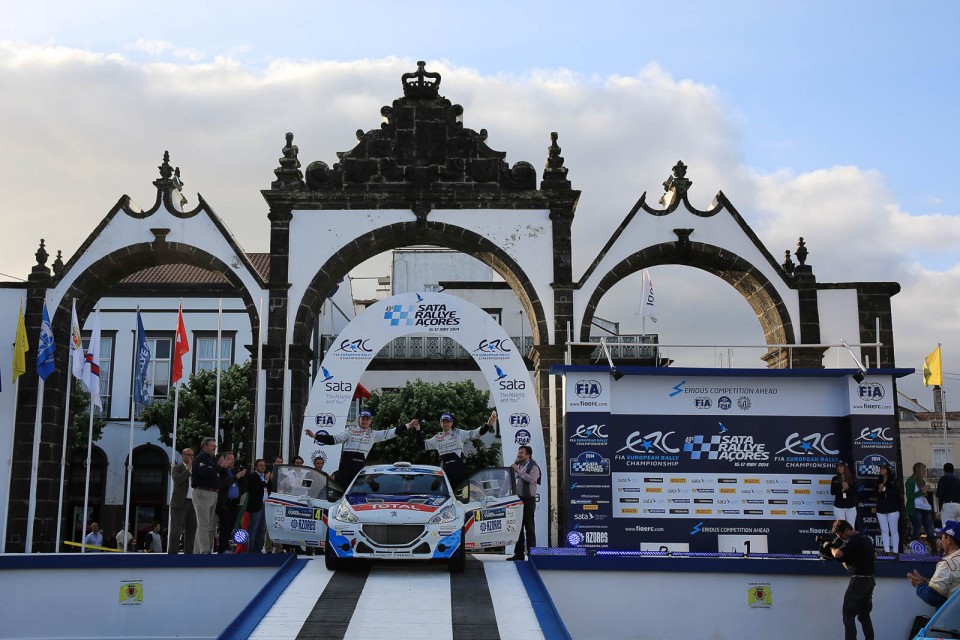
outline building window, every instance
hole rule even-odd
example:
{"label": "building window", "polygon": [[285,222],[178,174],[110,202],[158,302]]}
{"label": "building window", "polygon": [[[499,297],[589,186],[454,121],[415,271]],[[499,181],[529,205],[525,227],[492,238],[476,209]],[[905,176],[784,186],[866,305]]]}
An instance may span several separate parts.
{"label": "building window", "polygon": [[484,308],[483,310],[489,314],[494,320],[498,325],[502,325],[502,308]]}
{"label": "building window", "polygon": [[225,369],[233,364],[234,342],[233,332],[226,334],[221,334],[219,359],[216,355],[217,338],[215,333],[211,335],[199,335],[195,331],[195,363],[194,372],[206,370],[216,370],[218,363],[221,370]]}
{"label": "building window", "polygon": [[[114,338],[115,332],[111,332],[109,335],[101,331],[100,350],[100,395],[102,407],[101,415],[105,418],[111,417],[112,364],[114,351]],[[89,350],[90,335],[88,334],[83,337],[83,343],[84,351]]]}
{"label": "building window", "polygon": [[148,336],[147,341],[151,353],[151,357],[147,370],[148,387],[151,391],[153,401],[159,401],[168,400],[170,396],[170,382],[172,373],[171,366],[173,338],[168,336]]}
{"label": "building window", "polygon": [[932,469],[941,470],[944,464],[951,461],[952,457],[952,446],[948,445],[933,445],[931,452]]}

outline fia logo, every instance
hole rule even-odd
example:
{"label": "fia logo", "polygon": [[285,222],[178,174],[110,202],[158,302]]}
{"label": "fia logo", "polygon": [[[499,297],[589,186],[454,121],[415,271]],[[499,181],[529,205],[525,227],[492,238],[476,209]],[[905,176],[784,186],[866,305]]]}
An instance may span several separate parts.
{"label": "fia logo", "polygon": [[578,380],[575,385],[575,392],[578,397],[586,399],[596,398],[600,396],[602,392],[602,386],[597,380]]}
{"label": "fia logo", "polygon": [[704,396],[695,398],[695,408],[700,409],[709,409],[713,406],[710,397],[702,397]]}
{"label": "fia logo", "polygon": [[876,402],[882,399],[885,394],[884,386],[880,383],[874,382],[863,382],[858,385],[857,393],[860,399],[869,402]]}
{"label": "fia logo", "polygon": [[513,413],[510,417],[510,423],[511,427],[515,427],[520,428],[526,427],[530,425],[530,418],[528,414],[524,413]]}
{"label": "fia logo", "polygon": [[327,427],[331,427],[335,426],[336,420],[335,415],[328,413],[316,414],[315,421],[316,426]]}

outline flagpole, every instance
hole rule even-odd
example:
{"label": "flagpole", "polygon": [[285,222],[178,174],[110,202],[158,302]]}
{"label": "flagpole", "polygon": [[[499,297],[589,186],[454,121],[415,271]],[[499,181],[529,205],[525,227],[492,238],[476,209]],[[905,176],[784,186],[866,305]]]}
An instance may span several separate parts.
{"label": "flagpole", "polygon": [[[91,401],[88,408],[89,414],[88,440],[87,447],[84,500],[83,519],[83,527],[81,533],[85,537],[88,524],[89,494],[91,469],[92,449],[94,414],[95,407],[92,401],[92,393],[91,396]],[[86,546],[84,543],[81,549],[82,553],[86,553]]]}
{"label": "flagpole", "polygon": [[944,456],[946,460],[952,462],[952,456],[949,451],[947,437],[946,404],[946,396],[942,376],[943,367],[942,348],[942,344],[938,343],[937,351],[939,355],[940,370],[941,374],[940,387],[940,392],[942,425],[944,449]]}
{"label": "flagpole", "polygon": [[31,475],[28,506],[26,539],[25,544],[25,553],[32,553],[32,543],[36,510],[36,501],[41,431],[41,423],[45,382],[43,378],[38,376],[38,386],[31,465]]}
{"label": "flagpole", "polygon": [[[176,462],[176,452],[178,413],[179,395],[180,381],[175,382],[175,401],[173,419],[173,429],[171,449],[171,474]],[[171,529],[172,523],[172,509],[170,506],[172,500],[173,482],[169,483],[168,498],[168,525],[167,529],[168,533],[168,553],[173,543],[173,533]]]}
{"label": "flagpole", "polygon": [[[12,469],[12,463],[13,459],[12,454],[14,448],[16,419],[18,403],[19,377],[14,382],[13,423],[10,430],[10,447],[11,455],[7,465],[7,486],[11,487]],[[10,514],[8,509],[4,516],[2,531],[2,538],[0,538],[0,553],[5,553],[5,544],[7,536],[8,523]]]}
{"label": "flagpole", "polygon": [[135,356],[131,382],[131,396],[127,474],[125,494],[124,543],[123,553],[127,552],[129,545],[126,533],[132,529],[130,522],[131,492],[133,468],[133,456],[134,424],[137,404],[136,399],[137,393],[136,388],[137,380],[136,380],[140,357],[139,331],[140,319],[140,308],[137,304],[137,318],[138,326],[135,330]]}
{"label": "flagpole", "polygon": [[[56,535],[56,542],[55,551],[59,553],[60,549],[62,530],[63,507],[65,479],[65,473],[67,454],[69,419],[70,414],[69,412],[71,396],[72,372],[69,364],[66,373],[67,380],[66,389],[66,395],[62,445],[61,466]],[[68,353],[68,362],[73,361]],[[83,532],[85,538],[86,532]]]}
{"label": "flagpole", "polygon": [[261,382],[263,343],[263,298],[261,295],[259,307],[259,320],[257,354],[257,361],[255,389],[255,394],[256,400],[254,406],[254,427],[256,431],[255,459],[264,457],[264,429],[260,426]]}
{"label": "flagpole", "polygon": [[217,449],[219,449],[219,434],[220,430],[219,426],[220,416],[220,395],[221,373],[220,359],[221,351],[221,339],[222,331],[221,327],[222,309],[222,297],[218,302],[218,319],[215,360],[216,372],[215,417],[215,431],[214,436]]}

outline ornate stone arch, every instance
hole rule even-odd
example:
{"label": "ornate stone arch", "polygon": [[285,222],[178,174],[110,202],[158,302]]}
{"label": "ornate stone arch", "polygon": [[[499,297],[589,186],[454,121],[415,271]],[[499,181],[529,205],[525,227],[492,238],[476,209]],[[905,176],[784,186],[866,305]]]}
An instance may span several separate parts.
{"label": "ornate stone arch", "polygon": [[645,268],[660,265],[682,265],[700,269],[716,276],[725,281],[741,294],[755,312],[764,332],[765,339],[768,344],[792,344],[796,342],[796,332],[787,307],[779,293],[767,277],[747,260],[728,250],[714,245],[688,241],[683,242],[652,245],[634,253],[614,266],[605,274],[589,297],[579,328],[579,341],[588,341],[590,333],[590,327],[598,305],[603,295],[624,278]]}

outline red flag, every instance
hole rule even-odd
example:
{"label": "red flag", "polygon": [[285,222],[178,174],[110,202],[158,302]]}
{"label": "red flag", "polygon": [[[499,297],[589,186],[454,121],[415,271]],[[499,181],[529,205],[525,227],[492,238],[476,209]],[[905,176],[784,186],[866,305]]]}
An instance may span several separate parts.
{"label": "red flag", "polygon": [[172,380],[174,384],[182,378],[183,372],[183,365],[182,358],[189,350],[188,338],[183,319],[182,310],[182,303],[178,311],[178,325],[177,329],[173,361],[173,371]]}
{"label": "red flag", "polygon": [[353,399],[357,399],[364,400],[371,398],[371,392],[364,387],[358,383],[355,391],[353,395]]}

